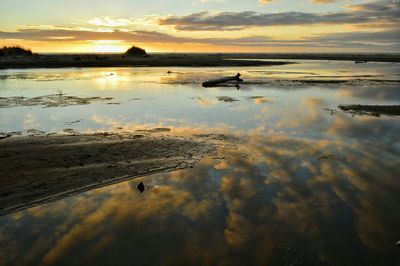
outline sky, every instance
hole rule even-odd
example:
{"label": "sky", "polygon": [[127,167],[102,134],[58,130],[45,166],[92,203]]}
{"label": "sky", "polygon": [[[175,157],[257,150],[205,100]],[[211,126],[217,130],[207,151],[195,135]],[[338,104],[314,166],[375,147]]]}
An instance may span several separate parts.
{"label": "sky", "polygon": [[400,0],[218,0],[171,0],[167,1],[155,0],[85,0],[56,1],[52,0],[0,0],[0,46],[20,45],[36,52],[63,53],[94,53],[123,52],[133,45],[139,46],[150,52],[329,52],[400,52]]}

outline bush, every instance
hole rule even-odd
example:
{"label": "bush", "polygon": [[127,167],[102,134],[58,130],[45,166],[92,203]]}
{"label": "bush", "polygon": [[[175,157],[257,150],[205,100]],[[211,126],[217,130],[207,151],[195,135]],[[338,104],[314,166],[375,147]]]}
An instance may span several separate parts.
{"label": "bush", "polygon": [[33,54],[31,50],[23,48],[24,47],[19,46],[15,46],[9,47],[5,46],[2,48],[0,48],[0,56],[33,56]]}
{"label": "bush", "polygon": [[125,55],[130,57],[135,56],[146,56],[147,54],[145,50],[141,48],[134,46],[132,46],[132,47],[128,49],[125,53]]}

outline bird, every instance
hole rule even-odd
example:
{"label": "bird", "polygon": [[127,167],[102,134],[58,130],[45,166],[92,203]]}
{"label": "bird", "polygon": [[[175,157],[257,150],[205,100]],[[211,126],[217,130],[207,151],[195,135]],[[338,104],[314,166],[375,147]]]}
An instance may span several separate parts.
{"label": "bird", "polygon": [[137,190],[138,189],[140,193],[143,193],[145,189],[145,187],[143,183],[144,182],[140,182],[137,186]]}

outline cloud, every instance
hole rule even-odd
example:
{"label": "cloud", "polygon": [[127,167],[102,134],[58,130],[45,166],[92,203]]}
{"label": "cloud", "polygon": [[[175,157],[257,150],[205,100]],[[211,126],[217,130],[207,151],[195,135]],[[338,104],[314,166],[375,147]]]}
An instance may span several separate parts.
{"label": "cloud", "polygon": [[64,41],[91,41],[93,42],[101,40],[142,43],[178,43],[211,45],[218,46],[259,47],[345,47],[351,48],[355,46],[363,48],[368,47],[385,47],[395,49],[400,48],[400,30],[396,29],[391,29],[386,31],[370,32],[361,31],[353,32],[315,35],[306,36],[299,40],[294,40],[274,39],[268,36],[252,35],[230,38],[207,38],[181,37],[155,31],[122,31],[116,30],[106,31],[53,29],[49,30],[45,29],[21,29],[15,32],[0,32],[0,39],[7,39],[37,41],[66,42]]}
{"label": "cloud", "polygon": [[[310,0],[310,2],[317,4],[331,4],[343,1],[344,0]],[[264,4],[268,4],[276,0],[259,0],[260,3]]]}
{"label": "cloud", "polygon": [[[315,24],[342,24],[347,27],[345,32],[311,34],[302,36],[296,39],[280,38],[273,38],[267,35],[257,34],[249,34],[243,30],[243,36],[235,37],[207,37],[181,36],[154,30],[127,29],[137,23],[135,21],[125,18],[97,17],[89,21],[90,27],[84,28],[58,25],[54,26],[48,25],[32,25],[13,31],[0,31],[0,40],[13,41],[60,42],[64,43],[71,42],[119,41],[120,43],[169,44],[192,44],[225,47],[246,47],[250,48],[289,47],[343,48],[358,48],[368,50],[397,51],[400,47],[400,3],[383,0],[356,5],[350,4],[345,6],[343,11],[330,13],[311,13],[297,12],[263,13],[250,11],[236,12],[214,12],[204,11],[183,16],[168,16],[154,22],[166,26],[172,26],[179,31],[202,31],[233,30],[238,31],[255,27],[308,25]],[[349,31],[348,25],[352,26],[353,31]]]}
{"label": "cloud", "polygon": [[322,45],[342,47],[349,47],[353,46],[362,47],[393,47],[395,50],[400,48],[400,29],[388,29],[390,30],[383,31],[371,32],[359,31],[343,33],[338,33],[319,35],[314,35],[313,37],[307,38],[311,41],[317,42],[322,44]]}
{"label": "cloud", "polygon": [[206,3],[211,2],[216,2],[225,3],[225,0],[198,0],[198,2]]}
{"label": "cloud", "polygon": [[260,0],[258,1],[262,4],[268,4],[273,2],[276,0]]}
{"label": "cloud", "polygon": [[127,26],[132,24],[132,21],[128,19],[120,18],[116,19],[108,17],[97,17],[89,20],[88,23],[94,25],[99,26],[112,27],[116,27]]}
{"label": "cloud", "polygon": [[400,47],[400,30],[396,29],[391,29],[386,31],[370,32],[361,31],[344,33],[325,34],[306,36],[299,40],[282,40],[274,39],[268,36],[254,35],[232,38],[205,38],[181,37],[155,31],[105,31],[73,30],[63,30],[22,29],[15,32],[0,32],[0,39],[13,39],[35,41],[49,41],[56,42],[75,41],[89,41],[110,40],[140,43],[191,43],[211,45],[230,46],[257,47],[282,46],[311,47],[354,47],[355,45],[359,47],[378,47],[385,46]]}
{"label": "cloud", "polygon": [[[277,47],[359,48],[364,49],[372,48],[385,51],[397,51],[400,47],[400,3],[383,0],[356,5],[346,5],[344,11],[331,13],[311,13],[297,12],[261,13],[249,11],[239,12],[211,12],[205,11],[182,16],[171,16],[159,19],[158,24],[163,25],[170,25],[181,31],[224,30],[242,30],[251,27],[276,26],[291,26],[327,23],[338,24],[349,24],[353,26],[353,31],[349,32],[347,27],[346,32],[326,33],[322,34],[305,35],[298,39],[276,38],[266,35],[257,34],[223,38],[219,37],[203,37],[179,36],[152,30],[130,30],[122,27],[134,24],[131,20],[123,18],[100,17],[91,19],[89,23],[97,27],[91,28],[56,26],[45,25],[44,27],[33,25],[12,32],[8,31],[0,31],[0,40],[18,40],[44,42],[77,42],[116,41],[130,43],[178,44],[183,43],[215,46],[248,47],[256,48]],[[367,29],[362,28],[363,24]]]}
{"label": "cloud", "polygon": [[250,11],[236,12],[214,12],[204,11],[182,16],[171,16],[159,19],[159,24],[173,26],[177,30],[183,31],[242,30],[252,27],[279,26],[301,25],[320,24],[328,23],[337,24],[352,24],[385,21],[389,21],[393,23],[400,23],[400,3],[386,0],[359,5],[348,5],[346,10],[338,12],[322,13],[291,12],[269,13],[262,13]]}
{"label": "cloud", "polygon": [[329,4],[339,2],[342,0],[311,0],[312,3],[321,4]]}

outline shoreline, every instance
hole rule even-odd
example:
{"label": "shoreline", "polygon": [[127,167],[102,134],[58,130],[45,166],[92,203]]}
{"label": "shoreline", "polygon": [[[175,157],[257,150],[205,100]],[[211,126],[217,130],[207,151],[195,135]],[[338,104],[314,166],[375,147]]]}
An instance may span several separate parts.
{"label": "shoreline", "polygon": [[15,69],[38,68],[75,68],[98,67],[245,67],[268,66],[275,66],[291,64],[295,64],[298,62],[288,61],[284,60],[316,60],[339,61],[350,61],[366,63],[369,62],[390,62],[395,63],[400,62],[400,55],[394,54],[152,54],[146,57],[126,57],[120,54],[42,54],[29,57],[0,57],[0,69]]}
{"label": "shoreline", "polygon": [[256,53],[252,54],[228,54],[223,56],[232,58],[259,59],[282,60],[307,60],[346,61],[351,61],[384,62],[400,62],[400,54],[385,54],[351,53],[267,53],[269,54],[261,53]]}
{"label": "shoreline", "polygon": [[153,55],[146,57],[125,58],[120,55],[44,55],[20,58],[0,58],[0,69],[16,69],[39,68],[72,68],[109,67],[240,67],[263,66],[276,66],[290,64],[294,64],[294,62],[278,61],[265,61],[229,59],[218,56],[204,55],[164,55]]}

